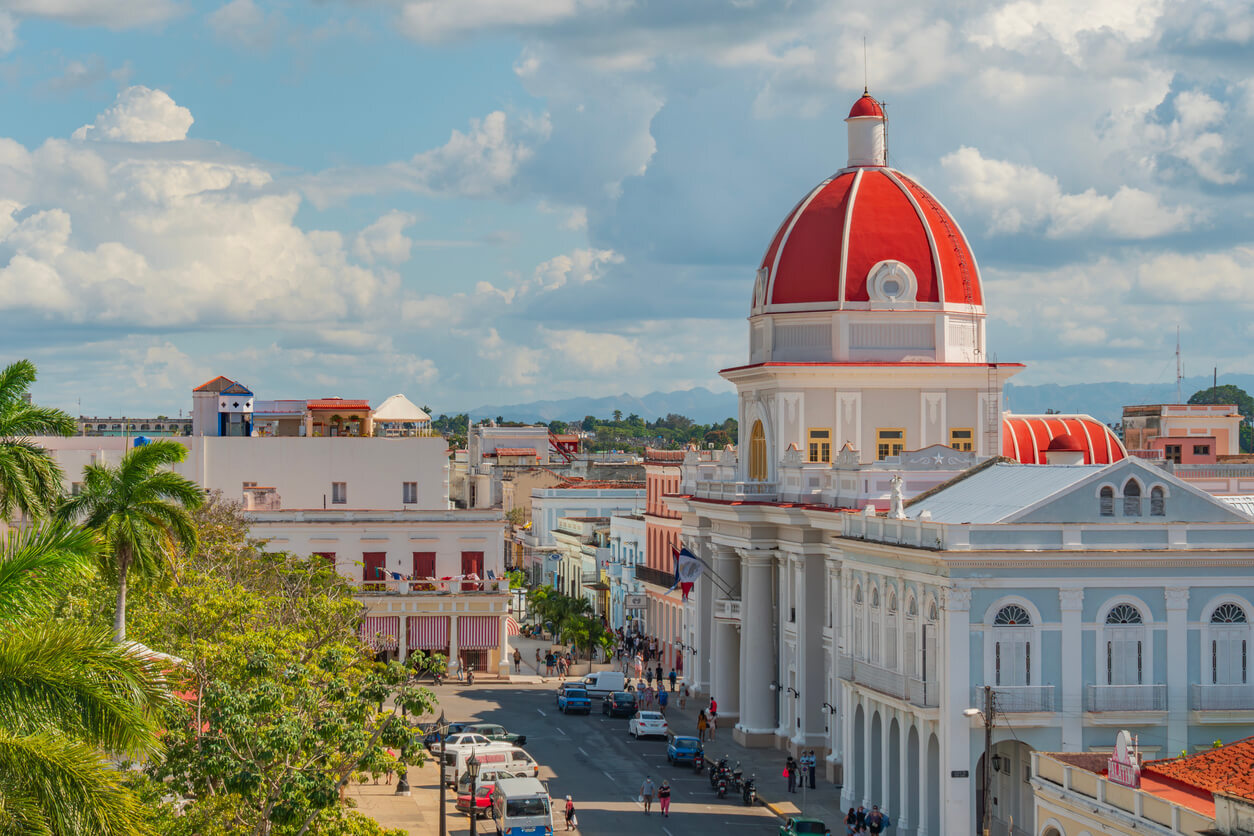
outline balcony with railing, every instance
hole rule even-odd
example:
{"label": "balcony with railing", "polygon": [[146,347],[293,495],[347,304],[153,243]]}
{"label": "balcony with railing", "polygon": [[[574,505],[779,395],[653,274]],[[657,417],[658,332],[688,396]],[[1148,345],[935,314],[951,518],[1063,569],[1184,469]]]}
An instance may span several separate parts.
{"label": "balcony with railing", "polygon": [[505,594],[509,592],[509,579],[486,579],[472,580],[460,578],[440,579],[431,579],[395,579],[372,581],[350,581],[356,595],[436,595],[467,594]]}
{"label": "balcony with railing", "polygon": [[714,603],[714,609],[713,616],[715,620],[731,622],[739,622],[741,619],[741,601],[738,599],[717,599]]}
{"label": "balcony with railing", "polygon": [[1090,685],[1086,687],[1085,709],[1091,712],[1141,712],[1166,710],[1166,686],[1162,684],[1149,684],[1147,685]]}
{"label": "balcony with railing", "polygon": [[635,568],[635,578],[640,581],[662,587],[669,588],[673,585],[675,578],[673,573],[653,568],[639,563]]}
{"label": "balcony with railing", "polygon": [[1246,684],[1195,684],[1191,686],[1190,708],[1194,710],[1207,711],[1254,711],[1254,685]]}
{"label": "balcony with railing", "polygon": [[[1057,710],[1055,700],[1056,689],[1054,685],[1025,685],[1023,686],[994,686],[993,690],[994,696],[995,710],[1007,713],[1052,712]],[[977,686],[972,689],[971,698],[973,706],[982,706],[984,698],[983,686]]]}
{"label": "balcony with railing", "polygon": [[906,680],[908,692],[906,698],[911,704],[922,707],[937,707],[939,703],[939,694],[940,688],[939,683],[926,681],[908,676]]}

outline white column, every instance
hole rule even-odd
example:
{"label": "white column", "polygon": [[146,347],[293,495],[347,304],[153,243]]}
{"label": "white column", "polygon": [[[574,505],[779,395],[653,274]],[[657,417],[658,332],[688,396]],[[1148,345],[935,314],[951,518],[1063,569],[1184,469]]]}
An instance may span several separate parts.
{"label": "white column", "polygon": [[499,655],[498,666],[498,677],[507,678],[511,675],[512,661],[510,657],[510,643],[508,634],[507,621],[508,613],[503,613],[498,620],[499,639],[498,644]]}
{"label": "white column", "polygon": [[740,552],[742,560],[741,670],[751,675],[741,677],[741,713],[734,737],[743,745],[769,745],[773,740],[776,727],[776,693],[768,686],[779,675],[776,660],[777,642],[773,625],[772,576],[776,553],[769,550],[745,550]]}
{"label": "white column", "polygon": [[[712,638],[711,695],[718,701],[720,725],[727,721],[738,719],[740,715],[741,634],[736,625],[729,623],[712,623],[714,627]],[[729,589],[736,590],[740,585],[740,559],[731,548],[715,545],[714,568]]]}
{"label": "white column", "polygon": [[1082,713],[1083,709],[1082,620],[1083,588],[1065,588],[1059,590],[1062,626],[1061,635],[1061,705],[1056,707],[1062,714],[1062,750],[1068,752],[1080,752],[1084,750]]}
{"label": "white column", "polygon": [[896,804],[896,809],[891,810],[890,817],[899,832],[906,832],[910,826],[908,815],[909,806],[905,799],[911,791],[911,784],[909,774],[909,744],[910,730],[915,722],[912,715],[901,713],[899,717],[899,771],[898,794],[892,803]]}
{"label": "white column", "polygon": [[[972,809],[974,798],[972,773],[975,768],[970,752],[970,721],[962,713],[969,706],[971,689],[969,647],[971,589],[949,588],[944,590],[943,634],[939,640],[944,652],[939,672],[943,682],[942,712],[940,726],[940,767],[942,771],[940,809],[946,833],[965,834],[973,831]],[[953,777],[955,772],[967,777]]]}
{"label": "white column", "polygon": [[882,797],[871,803],[884,805],[891,804],[891,791],[892,785],[890,777],[891,769],[891,728],[894,711],[886,708],[881,711],[881,782],[880,782]]}
{"label": "white column", "polygon": [[826,614],[824,607],[828,579],[826,562],[822,554],[805,554],[800,556],[803,584],[797,591],[797,650],[798,686],[801,696],[796,699],[800,730],[794,725],[792,732],[798,745],[808,748],[820,747],[828,743],[826,728],[828,718],[826,710],[822,707],[827,698],[827,679],[823,648],[823,630],[826,624]]}
{"label": "white column", "polygon": [[[685,676],[690,677],[691,687],[694,692],[708,695],[711,685],[711,662],[713,647],[713,602],[715,595],[715,582],[711,576],[698,579],[696,588],[697,598],[695,610],[695,634],[696,656],[691,660],[691,673],[686,661]],[[701,556],[713,566],[713,551],[706,542],[700,550]],[[719,577],[719,583],[727,582]]]}
{"label": "white column", "polygon": [[872,761],[872,734],[874,707],[872,703],[864,700],[863,705],[864,718],[862,747],[864,758],[863,762],[854,766],[858,771],[859,779],[860,803],[869,810],[873,804],[878,803],[878,799],[874,800],[870,798],[872,782],[870,772]]}
{"label": "white column", "polygon": [[[399,618],[400,629],[398,639],[398,658],[401,663],[405,662],[407,658],[407,650],[408,631],[407,627],[409,616],[402,614]],[[403,585],[408,588],[408,583]]]}
{"label": "white column", "polygon": [[925,723],[918,723],[919,735],[918,783],[916,790],[919,794],[919,820],[917,824],[916,836],[928,836],[930,823],[928,819],[928,790],[930,777],[928,771],[928,742],[930,738],[931,731]]}
{"label": "white column", "polygon": [[[831,608],[831,643],[828,653],[828,689],[831,694],[831,705],[836,708],[836,715],[829,711],[826,719],[829,728],[827,761],[829,777],[836,764],[844,762],[844,716],[847,712],[838,675],[839,670],[840,643],[842,638],[841,621],[841,609],[839,605],[839,580],[840,568],[838,559],[827,557],[825,561],[825,580]],[[821,623],[826,625],[828,613],[824,613]]]}
{"label": "white column", "polygon": [[460,663],[460,650],[458,642],[458,617],[456,613],[450,613],[449,626],[449,657],[448,664],[450,673],[454,670],[454,665]]}
{"label": "white column", "polygon": [[1188,667],[1184,662],[1187,658],[1188,609],[1189,591],[1187,587],[1170,587],[1165,590],[1167,614],[1167,669],[1166,673],[1167,691],[1167,755],[1170,756],[1188,748]]}
{"label": "white column", "polygon": [[855,748],[853,737],[853,725],[854,703],[851,694],[842,681],[838,679],[838,688],[840,692],[840,713],[841,736],[844,747],[841,754],[841,769],[842,777],[841,808],[846,809],[851,806],[856,806],[857,799],[854,793],[854,782],[861,774],[859,765],[853,762],[853,752]]}

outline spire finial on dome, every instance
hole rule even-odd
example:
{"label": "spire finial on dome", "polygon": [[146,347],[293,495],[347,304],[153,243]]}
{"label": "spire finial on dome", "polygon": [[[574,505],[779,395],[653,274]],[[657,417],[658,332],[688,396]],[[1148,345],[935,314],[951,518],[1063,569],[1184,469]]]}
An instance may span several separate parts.
{"label": "spire finial on dome", "polygon": [[885,116],[881,103],[869,94],[868,90],[864,87],[864,93],[853,105],[846,120],[848,127],[849,167],[874,166],[886,166],[886,147]]}

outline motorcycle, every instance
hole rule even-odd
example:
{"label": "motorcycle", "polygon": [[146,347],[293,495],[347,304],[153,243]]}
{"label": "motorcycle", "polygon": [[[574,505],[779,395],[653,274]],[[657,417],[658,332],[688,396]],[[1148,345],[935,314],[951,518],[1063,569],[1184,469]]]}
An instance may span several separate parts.
{"label": "motorcycle", "polygon": [[704,758],[702,753],[698,752],[694,757],[693,762],[693,769],[696,774],[701,774],[704,769]]}
{"label": "motorcycle", "polygon": [[730,784],[734,790],[739,791],[743,785],[743,771],[738,760],[735,767],[731,772],[730,777]]}
{"label": "motorcycle", "polygon": [[467,672],[467,685],[471,687],[474,683],[474,671],[473,667],[470,667]]}
{"label": "motorcycle", "polygon": [[755,805],[757,800],[756,791],[756,780],[755,776],[751,776],[748,780],[744,782],[741,793],[743,802],[747,805]]}
{"label": "motorcycle", "polygon": [[728,759],[725,755],[721,760],[711,764],[710,773],[710,780],[711,788],[717,788],[719,778],[728,768]]}
{"label": "motorcycle", "polygon": [[717,796],[720,798],[725,798],[728,790],[728,776],[725,774],[720,774],[717,783]]}

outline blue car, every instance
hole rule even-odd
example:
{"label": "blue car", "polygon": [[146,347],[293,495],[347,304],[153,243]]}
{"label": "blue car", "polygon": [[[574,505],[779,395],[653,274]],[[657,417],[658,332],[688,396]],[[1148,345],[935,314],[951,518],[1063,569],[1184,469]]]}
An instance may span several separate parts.
{"label": "blue car", "polygon": [[567,714],[574,712],[581,712],[585,714],[590,714],[591,708],[591,701],[586,690],[581,688],[573,688],[567,687],[557,697],[557,707],[562,713]]}
{"label": "blue car", "polygon": [[703,754],[703,747],[698,738],[686,736],[672,736],[668,742],[667,753],[668,762],[673,764],[684,763],[692,763],[696,755]]}

